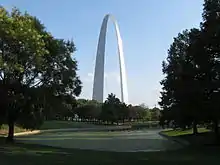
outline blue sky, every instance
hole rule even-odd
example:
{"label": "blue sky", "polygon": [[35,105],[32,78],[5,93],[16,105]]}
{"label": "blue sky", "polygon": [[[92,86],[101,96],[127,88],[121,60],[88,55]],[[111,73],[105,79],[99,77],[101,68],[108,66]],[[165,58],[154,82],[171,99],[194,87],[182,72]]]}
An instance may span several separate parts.
{"label": "blue sky", "polygon": [[[103,18],[107,13],[111,13],[118,21],[123,42],[128,81],[129,102],[133,104],[139,104],[144,103],[151,107],[158,103],[161,88],[159,81],[163,78],[161,64],[167,55],[167,51],[175,36],[180,32],[185,29],[199,26],[199,22],[203,19],[201,18],[203,0],[113,0],[31,0],[1,0],[0,4],[9,9],[15,6],[23,11],[27,11],[31,14],[38,17],[47,28],[55,37],[67,39],[73,39],[77,47],[77,51],[74,55],[79,63],[79,74],[83,83],[83,89],[80,97],[90,99],[92,95],[92,89],[93,73],[99,32]],[[111,92],[120,97],[119,72],[119,67],[116,38],[113,24],[109,22],[107,37],[105,75],[106,73],[105,84],[105,97]]]}

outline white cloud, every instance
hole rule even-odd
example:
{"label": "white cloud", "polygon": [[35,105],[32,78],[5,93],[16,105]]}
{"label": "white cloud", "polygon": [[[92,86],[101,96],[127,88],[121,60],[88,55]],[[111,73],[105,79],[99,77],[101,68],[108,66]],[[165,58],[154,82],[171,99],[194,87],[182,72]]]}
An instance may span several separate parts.
{"label": "white cloud", "polygon": [[82,77],[82,81],[85,82],[92,82],[93,80],[93,73],[88,73],[86,76]]}
{"label": "white cloud", "polygon": [[88,73],[88,75],[87,73],[88,77],[93,77],[93,73]]}

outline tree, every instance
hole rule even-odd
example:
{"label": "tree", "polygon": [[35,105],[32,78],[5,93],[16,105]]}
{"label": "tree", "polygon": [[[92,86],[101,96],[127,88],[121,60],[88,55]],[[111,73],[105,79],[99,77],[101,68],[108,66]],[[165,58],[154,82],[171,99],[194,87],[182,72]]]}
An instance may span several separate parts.
{"label": "tree", "polygon": [[118,122],[119,118],[119,109],[121,105],[121,103],[119,99],[112,93],[108,95],[107,99],[104,103],[102,107],[102,111],[100,115],[100,119],[104,121],[108,121],[112,123],[113,124],[114,122]]}
{"label": "tree", "polygon": [[129,105],[128,108],[129,114],[128,115],[129,121],[135,120],[138,119],[138,114],[135,106]]}
{"label": "tree", "polygon": [[135,117],[139,120],[142,120],[146,117],[147,113],[146,109],[144,107],[138,106],[134,106],[134,110],[136,111],[137,116]]}
{"label": "tree", "polygon": [[49,113],[49,120],[51,116],[53,120],[54,119],[69,120],[71,120],[75,115],[75,108],[77,107],[77,103],[76,99],[73,96],[69,95],[65,95],[67,96],[62,96],[54,98],[53,100],[55,101],[56,98],[56,104],[55,102],[53,106],[50,107],[52,108]]}
{"label": "tree", "polygon": [[[204,0],[204,6],[202,15],[203,19],[201,25],[201,29],[192,29],[187,35],[187,40],[184,41],[182,45],[174,41],[173,46],[175,46],[174,42],[179,49],[173,51],[172,56],[169,51],[168,59],[168,63],[164,62],[163,65],[163,72],[167,75],[161,83],[164,86],[160,104],[163,109],[161,123],[167,120],[174,120],[179,123],[183,122],[184,125],[193,123],[194,132],[196,132],[196,124],[200,122],[214,123],[215,132],[218,138],[219,131],[218,128],[220,116],[220,105],[218,104],[220,95],[220,54],[219,56],[220,48],[220,31],[219,27],[220,21],[220,0]],[[181,72],[176,73],[174,67],[181,58],[179,57],[188,57],[177,65]],[[181,86],[184,84],[188,84],[188,88]],[[181,79],[181,83],[177,81]],[[184,98],[184,94],[188,93]],[[188,49],[183,50],[184,47]],[[181,91],[180,93],[181,89],[186,89]],[[188,92],[184,92],[188,90]]]}
{"label": "tree", "polygon": [[125,103],[121,103],[119,106],[118,113],[118,119],[122,121],[124,124],[125,119],[128,119],[129,112],[128,107]]}
{"label": "tree", "polygon": [[203,48],[203,59],[197,62],[199,66],[203,72],[201,79],[206,80],[203,84],[203,90],[205,91],[206,101],[205,107],[209,110],[207,114],[208,119],[212,120],[214,122],[215,128],[215,132],[218,138],[219,129],[218,131],[218,125],[220,117],[220,109],[219,111],[220,106],[218,102],[219,102],[220,90],[220,59],[219,61],[220,55],[219,56],[220,48],[219,49],[220,42],[220,28],[219,30],[220,19],[219,15],[220,9],[220,1],[218,0],[205,0],[203,6],[204,6],[202,15],[203,17],[203,21],[201,24],[201,29],[202,33],[200,39],[196,44]]}
{"label": "tree", "polygon": [[99,118],[101,111],[101,107],[100,103],[96,102],[98,101],[92,100],[78,99],[77,101],[78,105],[76,109],[75,110],[76,114],[82,119],[94,120],[95,119],[97,120]]}
{"label": "tree", "polygon": [[191,29],[190,31],[186,30],[181,33],[175,38],[173,43],[172,43],[168,52],[167,62],[163,62],[162,67],[163,65],[163,73],[166,75],[164,80],[161,81],[161,85],[163,86],[163,90],[161,94],[162,95],[161,100],[159,103],[164,110],[163,115],[167,116],[170,120],[174,120],[176,124],[183,128],[190,123],[193,122],[194,127],[194,133],[197,133],[197,128],[196,126],[201,119],[201,114],[198,105],[201,100],[201,95],[199,86],[198,73],[198,67],[195,63],[195,54],[191,51],[190,51],[192,43],[194,43],[200,33],[199,29]]}
{"label": "tree", "polygon": [[151,117],[151,121],[159,121],[161,115],[160,110],[161,109],[155,107],[150,110]]}
{"label": "tree", "polygon": [[[0,7],[0,86],[1,100],[0,104],[1,110],[2,123],[7,123],[9,126],[8,140],[13,140],[14,128],[14,124],[17,123],[26,128],[32,128],[36,126],[34,123],[41,117],[43,117],[47,107],[54,107],[54,100],[59,100],[69,95],[78,96],[81,91],[81,82],[76,74],[77,66],[76,60],[71,59],[71,55],[75,50],[74,42],[56,39],[49,33],[45,29],[43,25],[35,18],[26,13],[22,14],[18,9],[13,9],[11,13],[7,12],[3,7]],[[37,120],[32,120],[34,118]]]}

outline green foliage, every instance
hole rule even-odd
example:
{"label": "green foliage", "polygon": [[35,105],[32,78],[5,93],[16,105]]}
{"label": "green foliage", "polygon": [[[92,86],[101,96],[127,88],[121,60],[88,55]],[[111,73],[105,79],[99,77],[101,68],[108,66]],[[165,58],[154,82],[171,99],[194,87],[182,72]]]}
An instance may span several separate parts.
{"label": "green foliage", "polygon": [[101,105],[97,102],[93,100],[89,100],[79,99],[78,101],[77,99],[78,106],[75,110],[75,113],[82,119],[98,119],[99,117],[99,115],[101,111]]}
{"label": "green foliage", "polygon": [[72,110],[75,105],[73,96],[78,96],[81,91],[81,82],[76,74],[77,66],[76,60],[72,59],[72,53],[76,50],[73,41],[66,41],[54,38],[50,33],[46,31],[44,27],[37,18],[31,16],[27,13],[23,14],[19,10],[15,8],[9,13],[2,7],[0,7],[0,93],[1,99],[0,103],[1,113],[0,123],[5,123],[9,124],[9,135],[12,140],[13,136],[13,125],[16,123],[26,128],[34,129],[39,127],[43,122],[45,115],[52,114],[53,109],[57,113],[63,109],[67,112]]}
{"label": "green foliage", "polygon": [[159,108],[154,107],[154,108],[149,111],[146,111],[150,114],[147,115],[146,116],[150,115],[149,116],[149,117],[151,120],[152,121],[159,121],[161,114],[161,112]]}
{"label": "green foliage", "polygon": [[115,95],[111,93],[111,94],[108,95],[108,97],[104,103],[99,103],[94,100],[90,100],[80,99],[77,100],[77,108],[74,109],[74,113],[78,115],[80,119],[90,121],[113,123],[123,123],[126,121],[131,121],[136,120],[147,121],[154,120],[158,121],[159,120],[160,110],[156,108],[150,109],[142,105],[138,106],[126,105],[127,104],[121,102]]}
{"label": "green foliage", "polygon": [[101,120],[105,121],[116,122],[118,121],[120,117],[119,118],[119,113],[120,113],[119,109],[122,108],[120,100],[113,94],[111,94],[113,93],[109,94],[107,99],[102,106],[102,111],[100,115]]}
{"label": "green foliage", "polygon": [[220,93],[220,60],[219,62],[220,30],[219,26],[220,20],[219,14],[220,8],[220,1],[216,0],[205,0],[203,12],[203,22],[201,22],[201,29],[196,29],[186,30],[176,36],[170,47],[168,54],[167,60],[162,63],[164,75],[165,73],[165,77],[161,82],[163,89],[160,104],[163,110],[161,120],[161,124],[169,123],[169,121],[172,121],[176,127],[180,127],[184,128],[188,127],[192,127],[195,134],[197,131],[197,124],[206,122],[208,123],[213,122],[215,126],[215,132],[218,133],[218,122],[220,118],[220,114],[218,100]]}

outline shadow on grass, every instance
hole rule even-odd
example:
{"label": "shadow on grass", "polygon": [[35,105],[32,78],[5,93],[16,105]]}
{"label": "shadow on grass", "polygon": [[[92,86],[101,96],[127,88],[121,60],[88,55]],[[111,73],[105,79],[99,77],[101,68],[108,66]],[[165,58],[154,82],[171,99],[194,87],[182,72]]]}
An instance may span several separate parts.
{"label": "shadow on grass", "polygon": [[165,164],[174,165],[192,165],[196,164],[205,165],[214,165],[220,161],[220,154],[219,149],[208,148],[189,148],[183,149],[176,151],[152,152],[148,153],[140,152],[142,153],[126,153],[104,152],[93,151],[70,149],[62,149],[54,147],[47,147],[38,145],[17,143],[13,144],[5,144],[1,138],[0,149],[0,155],[1,165],[12,165],[16,164],[35,165],[41,164],[54,165],[91,165],[129,165],[136,164],[140,165],[144,164],[151,165],[167,165]]}
{"label": "shadow on grass", "polygon": [[189,145],[198,147],[198,146],[202,147],[206,146],[219,147],[220,145],[220,139],[216,138],[216,137],[215,133],[210,130],[202,128],[199,129],[199,133],[195,134],[193,134],[191,129],[189,130],[172,130],[164,131],[160,132],[160,134],[168,138],[174,139],[177,141],[186,141]]}

